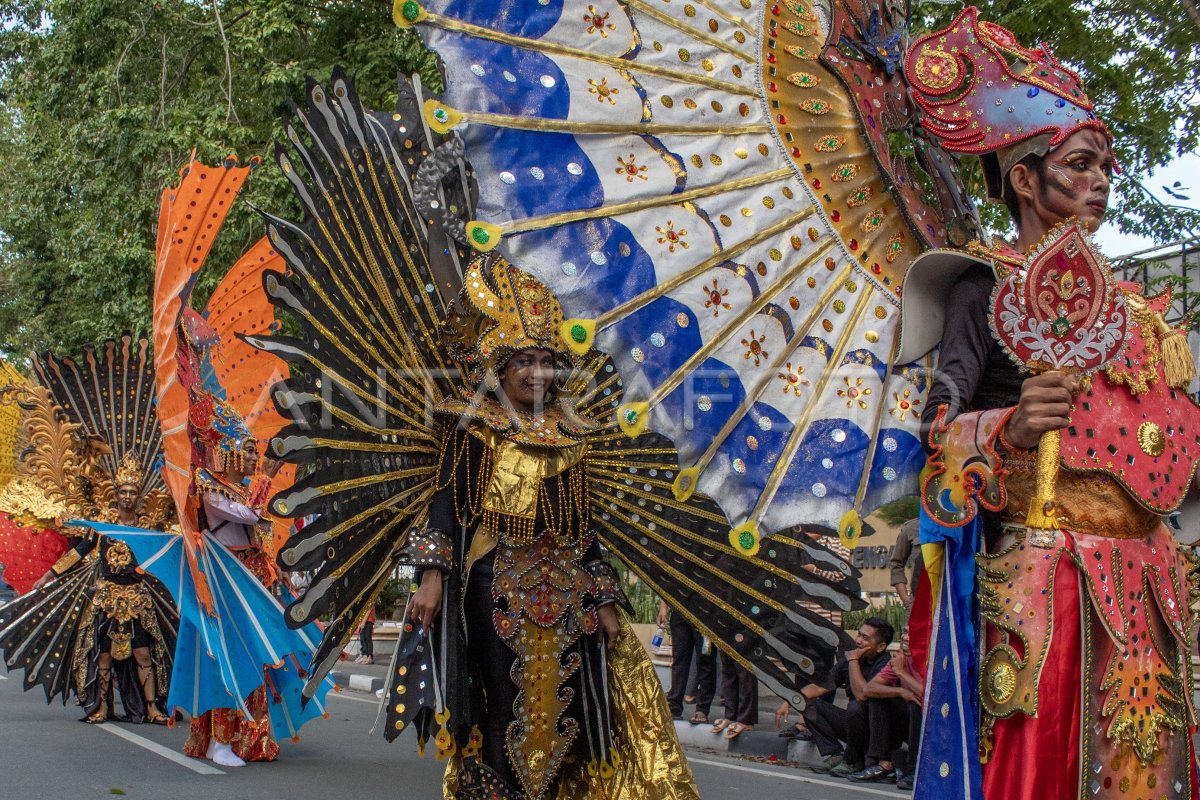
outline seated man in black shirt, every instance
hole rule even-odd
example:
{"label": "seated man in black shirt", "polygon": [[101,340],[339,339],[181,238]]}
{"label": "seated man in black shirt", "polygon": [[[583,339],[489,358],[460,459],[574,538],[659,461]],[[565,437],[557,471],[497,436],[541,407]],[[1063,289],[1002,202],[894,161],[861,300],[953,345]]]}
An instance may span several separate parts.
{"label": "seated man in black shirt", "polygon": [[[856,648],[849,651],[835,663],[828,686],[809,685],[800,691],[810,702],[802,713],[823,761],[812,771],[846,777],[863,769],[869,738],[868,718],[865,702],[865,688],[872,678],[889,663],[887,648],[894,635],[893,626],[882,618],[870,617],[863,621],[856,635]],[[837,687],[845,688],[849,701],[846,708],[836,707],[833,702]]]}

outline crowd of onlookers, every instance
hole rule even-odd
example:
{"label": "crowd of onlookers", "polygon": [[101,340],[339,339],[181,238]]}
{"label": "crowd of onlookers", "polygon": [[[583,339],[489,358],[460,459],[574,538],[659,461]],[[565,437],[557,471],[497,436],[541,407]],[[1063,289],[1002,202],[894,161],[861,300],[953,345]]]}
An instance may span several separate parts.
{"label": "crowd of onlookers", "polygon": [[[896,782],[899,789],[912,789],[920,737],[925,681],[910,654],[907,631],[902,632],[897,643],[895,626],[880,616],[867,616],[853,634],[854,647],[839,655],[825,683],[802,686],[805,707],[793,723],[791,706],[784,702],[774,716],[782,737],[813,742],[821,758],[812,771],[858,782]],[[678,614],[661,605],[658,626],[671,632],[672,662],[668,703],[675,718],[682,720],[686,703],[696,706],[687,721],[696,725],[712,723],[712,731],[732,740],[758,722],[758,681],[731,658],[721,657],[711,643]],[[891,583],[906,608],[910,608],[921,560],[917,520],[902,526],[891,560]],[[719,696],[724,706],[724,716],[711,721],[713,700]]]}

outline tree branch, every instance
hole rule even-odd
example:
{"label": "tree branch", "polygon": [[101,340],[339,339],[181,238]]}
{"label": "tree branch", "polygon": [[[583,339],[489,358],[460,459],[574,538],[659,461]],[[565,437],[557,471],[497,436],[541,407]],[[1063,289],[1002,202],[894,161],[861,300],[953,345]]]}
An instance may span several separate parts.
{"label": "tree branch", "polygon": [[219,0],[213,0],[212,4],[217,28],[221,39],[226,69],[226,80],[224,90],[227,100],[227,114],[226,121],[227,125],[234,119],[241,125],[234,106],[232,84],[233,80],[231,57],[228,40],[219,10]]}

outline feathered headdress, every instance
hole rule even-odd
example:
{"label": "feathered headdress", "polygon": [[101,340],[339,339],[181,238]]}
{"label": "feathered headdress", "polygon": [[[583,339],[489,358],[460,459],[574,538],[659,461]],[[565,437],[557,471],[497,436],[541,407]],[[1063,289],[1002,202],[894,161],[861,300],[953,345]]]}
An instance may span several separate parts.
{"label": "feathered headdress", "polygon": [[206,394],[193,404],[189,412],[189,423],[194,442],[202,449],[208,464],[214,468],[223,471],[231,467],[242,468],[243,448],[254,438],[240,414],[227,402],[210,394]]}

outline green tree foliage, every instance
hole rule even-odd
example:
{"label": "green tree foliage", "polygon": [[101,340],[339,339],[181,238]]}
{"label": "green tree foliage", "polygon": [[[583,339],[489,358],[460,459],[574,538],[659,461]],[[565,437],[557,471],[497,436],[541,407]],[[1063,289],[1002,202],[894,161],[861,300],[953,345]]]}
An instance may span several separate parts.
{"label": "green tree foliage", "polygon": [[913,495],[900,498],[880,508],[877,513],[879,517],[889,525],[898,526],[920,515],[920,501],[917,496]]}
{"label": "green tree foliage", "polygon": [[[255,172],[242,196],[263,209],[294,214],[282,177],[271,165],[272,142],[283,140],[282,119],[290,103],[302,100],[307,74],[325,81],[336,64],[356,78],[364,102],[377,109],[393,105],[397,71],[419,71],[427,83],[437,82],[436,64],[413,33],[405,34],[393,24],[387,2],[266,0],[203,1],[187,0],[0,0],[0,252],[0,350],[14,354],[44,346],[70,353],[89,341],[121,332],[148,329],[159,193],[176,178],[193,149],[204,163],[218,163],[233,152],[243,161],[262,155],[267,165]],[[205,297],[222,273],[263,231],[262,220],[240,203],[213,251],[199,295]]]}
{"label": "green tree foliage", "polygon": [[[1200,226],[1200,211],[1177,209],[1165,214],[1161,200],[1147,195],[1135,180],[1183,154],[1196,151],[1200,143],[1200,17],[1191,17],[1177,0],[974,0],[984,19],[1000,22],[1028,46],[1046,40],[1059,60],[1079,73],[1100,117],[1106,121],[1115,137],[1115,148],[1123,173],[1114,180],[1114,202],[1109,214],[1123,232],[1149,236],[1161,242],[1178,239],[1186,228]],[[946,26],[963,7],[928,0],[915,4],[914,36]],[[1001,231],[1009,227],[1008,212],[998,205],[983,210],[986,224]],[[982,176],[974,162],[964,171],[976,197],[983,197]]]}

